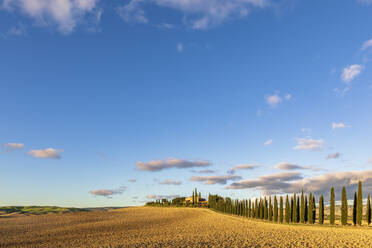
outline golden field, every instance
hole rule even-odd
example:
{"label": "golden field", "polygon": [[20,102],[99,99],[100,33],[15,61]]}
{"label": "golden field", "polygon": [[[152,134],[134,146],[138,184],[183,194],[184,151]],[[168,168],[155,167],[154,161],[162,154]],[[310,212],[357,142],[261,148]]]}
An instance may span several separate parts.
{"label": "golden field", "polygon": [[372,247],[372,229],[364,227],[334,227],[314,225],[296,225],[278,224],[252,220],[218,213],[206,209],[176,208],[137,207],[109,211],[68,213],[64,214],[34,215],[27,216],[17,215],[0,218],[0,247],[123,247]]}

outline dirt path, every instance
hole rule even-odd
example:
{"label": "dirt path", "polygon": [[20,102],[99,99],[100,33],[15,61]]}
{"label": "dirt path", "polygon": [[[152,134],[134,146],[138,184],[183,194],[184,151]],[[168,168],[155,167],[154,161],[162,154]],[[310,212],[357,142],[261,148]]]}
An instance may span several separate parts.
{"label": "dirt path", "polygon": [[95,212],[37,216],[22,216],[10,218],[0,218],[0,247],[120,247],[372,247],[372,228],[344,228],[294,225],[286,225],[267,223],[221,214],[205,209],[169,208],[150,208],[142,207],[124,209],[106,212]]}

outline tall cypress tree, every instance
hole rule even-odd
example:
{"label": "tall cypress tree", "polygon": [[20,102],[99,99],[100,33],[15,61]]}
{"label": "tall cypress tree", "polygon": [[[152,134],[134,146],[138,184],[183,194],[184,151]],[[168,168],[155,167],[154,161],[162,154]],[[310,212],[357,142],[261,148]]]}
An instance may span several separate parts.
{"label": "tall cypress tree", "polygon": [[273,219],[273,209],[271,199],[271,195],[269,198],[269,221],[272,221]]}
{"label": "tall cypress tree", "polygon": [[274,222],[278,222],[278,205],[277,198],[278,197],[274,196]]}
{"label": "tall cypress tree", "polygon": [[286,202],[285,213],[285,217],[286,223],[289,223],[291,218],[290,217],[290,205],[288,195],[286,197]]}
{"label": "tall cypress tree", "polygon": [[290,210],[290,221],[293,222],[293,204],[294,200],[293,202],[293,196],[291,197]]}
{"label": "tall cypress tree", "polygon": [[251,213],[252,215],[252,206],[251,199],[249,199],[248,202],[248,217],[251,218],[252,217]]}
{"label": "tall cypress tree", "polygon": [[283,223],[283,198],[284,197],[280,196],[280,206],[279,215],[279,219],[280,223]]}
{"label": "tall cypress tree", "polygon": [[319,199],[319,224],[323,224],[324,222],[324,202],[323,195],[321,195]]}
{"label": "tall cypress tree", "polygon": [[357,224],[360,225],[362,224],[363,209],[363,205],[362,198],[363,200],[362,189],[362,183],[360,180],[358,183],[358,187],[357,204]]}
{"label": "tall cypress tree", "polygon": [[312,206],[313,212],[312,216],[313,218],[312,223],[314,224],[316,220],[316,202],[314,194],[313,196],[313,201],[312,199],[313,204],[313,208]]}
{"label": "tall cypress tree", "polygon": [[192,204],[194,207],[195,203],[195,192],[193,192],[192,199]]}
{"label": "tall cypress tree", "polygon": [[335,198],[334,187],[331,188],[330,201],[330,224],[333,225],[334,225],[335,221]]}
{"label": "tall cypress tree", "polygon": [[312,193],[310,193],[309,198],[308,213],[308,221],[311,225],[312,223],[312,212],[313,214],[312,207]]}
{"label": "tall cypress tree", "polygon": [[368,193],[366,212],[366,221],[369,226],[371,222],[371,207],[370,198],[370,194]]}
{"label": "tall cypress tree", "polygon": [[293,209],[292,207],[293,215],[293,220],[292,220],[295,224],[297,221],[297,198],[296,194],[294,194],[293,199]]}
{"label": "tall cypress tree", "polygon": [[301,201],[300,216],[300,222],[303,223],[305,222],[305,211],[304,200],[304,196],[303,191],[302,189],[301,196]]}
{"label": "tall cypress tree", "polygon": [[342,198],[341,215],[341,221],[342,225],[347,225],[348,211],[347,197],[346,193],[346,189],[347,188],[343,187],[342,192]]}
{"label": "tall cypress tree", "polygon": [[297,199],[296,210],[297,211],[296,216],[297,216],[296,223],[299,223],[300,221],[300,198],[298,195]]}
{"label": "tall cypress tree", "polygon": [[357,221],[357,194],[355,191],[354,196],[353,211],[353,222],[354,226],[356,225]]}
{"label": "tall cypress tree", "polygon": [[268,203],[265,195],[264,200],[264,219],[267,220],[268,220]]}
{"label": "tall cypress tree", "polygon": [[258,203],[258,199],[256,197],[255,202],[255,218],[257,218],[258,220],[259,216],[259,209],[258,205],[259,207]]}
{"label": "tall cypress tree", "polygon": [[306,224],[308,221],[309,213],[309,209],[307,203],[307,195],[305,195],[305,199],[304,203],[305,207],[304,205],[305,210],[304,221]]}

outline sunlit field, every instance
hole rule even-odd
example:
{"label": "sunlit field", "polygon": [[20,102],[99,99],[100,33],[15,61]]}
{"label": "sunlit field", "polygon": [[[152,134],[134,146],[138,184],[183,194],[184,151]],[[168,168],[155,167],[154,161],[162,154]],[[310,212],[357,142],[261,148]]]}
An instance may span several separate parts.
{"label": "sunlit field", "polygon": [[372,230],[367,227],[335,227],[314,225],[278,224],[259,221],[218,213],[207,209],[193,208],[171,208],[149,207],[137,207],[117,210],[58,214],[4,217],[0,218],[0,247],[372,247]]}

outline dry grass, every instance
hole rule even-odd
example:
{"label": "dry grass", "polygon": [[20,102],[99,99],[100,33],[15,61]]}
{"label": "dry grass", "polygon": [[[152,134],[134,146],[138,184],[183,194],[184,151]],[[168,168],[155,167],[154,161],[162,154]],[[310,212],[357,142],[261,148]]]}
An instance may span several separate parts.
{"label": "dry grass", "polygon": [[0,218],[0,247],[148,247],[372,247],[372,231],[368,228],[360,228],[348,227],[344,228],[317,226],[273,224],[220,214],[206,209],[169,208],[141,207],[104,212],[87,212],[51,215],[29,216],[20,216],[9,218]]}

